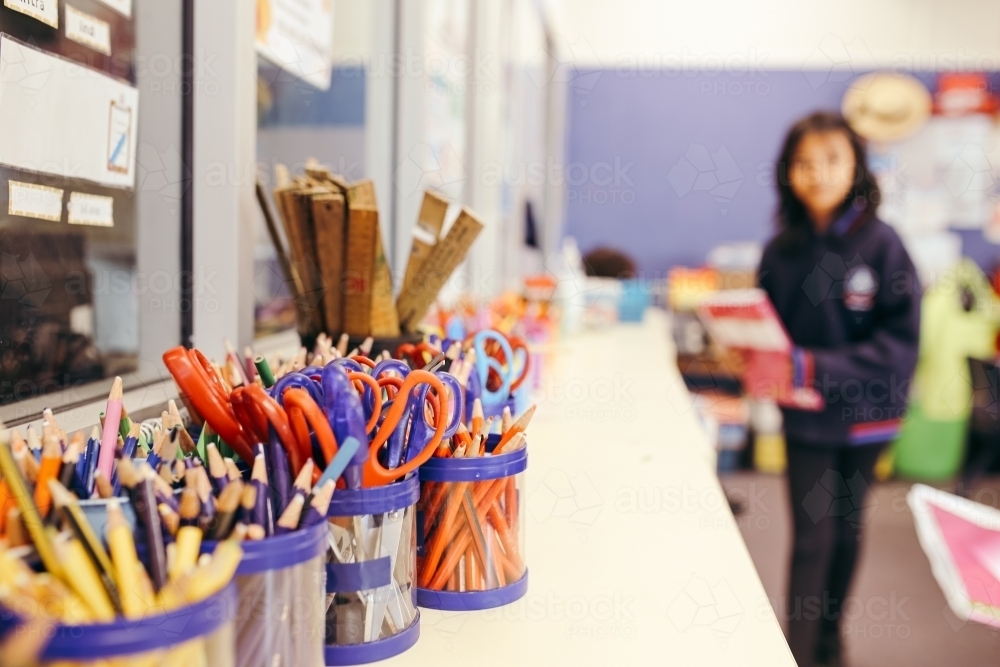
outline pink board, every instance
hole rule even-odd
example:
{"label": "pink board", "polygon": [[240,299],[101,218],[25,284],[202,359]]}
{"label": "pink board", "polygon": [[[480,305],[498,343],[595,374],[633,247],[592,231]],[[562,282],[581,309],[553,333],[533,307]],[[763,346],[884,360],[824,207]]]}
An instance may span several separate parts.
{"label": "pink board", "polygon": [[968,596],[972,601],[1000,608],[1000,583],[983,563],[984,560],[996,562],[1000,561],[1000,532],[983,527],[949,512],[936,505],[932,504],[933,513],[952,558],[965,586]]}

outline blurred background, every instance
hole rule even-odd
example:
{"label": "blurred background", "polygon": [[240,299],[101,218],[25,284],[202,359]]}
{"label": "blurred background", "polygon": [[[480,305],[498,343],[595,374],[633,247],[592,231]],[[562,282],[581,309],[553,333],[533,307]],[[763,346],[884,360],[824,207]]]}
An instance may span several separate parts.
{"label": "blurred background", "polygon": [[[115,225],[81,227],[11,212],[1,214],[0,416],[11,425],[34,418],[44,405],[68,408],[105,393],[114,374],[126,375],[126,390],[163,380],[161,350],[192,339],[211,356],[226,338],[264,350],[295,337],[295,311],[253,190],[257,181],[270,193],[283,166],[295,175],[313,158],[349,180],[374,179],[387,258],[398,277],[405,264],[422,191],[431,188],[476,211],[488,226],[445,292],[485,297],[523,286],[525,276],[547,276],[564,288],[567,265],[583,262],[592,280],[569,296],[580,310],[572,328],[601,327],[628,316],[627,299],[668,308],[677,361],[706,431],[717,449],[719,474],[774,611],[783,623],[790,534],[781,415],[776,406],[743,396],[738,376],[694,314],[700,299],[717,291],[753,286],[762,246],[775,232],[777,156],[790,123],[813,110],[843,110],[847,98],[881,121],[867,136],[869,160],[883,193],[878,215],[897,230],[916,265],[924,292],[921,355],[903,432],[879,461],[869,506],[857,509],[868,533],[853,594],[861,611],[843,626],[851,665],[992,664],[1000,653],[997,630],[952,615],[919,546],[904,494],[913,480],[926,481],[996,508],[1000,491],[998,334],[1000,323],[1000,3],[989,0],[794,1],[536,0],[311,0],[297,9],[280,0],[136,1],[128,18],[95,0],[73,2],[113,26],[115,57],[102,58],[37,22],[0,7],[0,30],[30,45],[85,64],[141,90],[133,186],[109,188],[55,173],[40,183],[114,197]],[[608,270],[601,249],[622,253],[631,261]],[[35,182],[31,173],[3,165],[2,176]],[[211,103],[191,105],[194,92]]]}

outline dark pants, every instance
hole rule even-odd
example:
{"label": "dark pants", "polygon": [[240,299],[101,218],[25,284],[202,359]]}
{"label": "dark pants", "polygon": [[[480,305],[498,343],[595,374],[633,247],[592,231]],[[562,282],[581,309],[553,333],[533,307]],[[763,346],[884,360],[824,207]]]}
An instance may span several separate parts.
{"label": "dark pants", "polygon": [[840,611],[855,569],[865,517],[863,509],[870,501],[869,492],[876,460],[884,445],[873,445],[832,448],[811,447],[791,437],[788,442],[788,478],[794,526],[794,542],[788,601],[788,639],[791,650],[800,667],[812,666],[820,639],[836,637],[839,632]]}

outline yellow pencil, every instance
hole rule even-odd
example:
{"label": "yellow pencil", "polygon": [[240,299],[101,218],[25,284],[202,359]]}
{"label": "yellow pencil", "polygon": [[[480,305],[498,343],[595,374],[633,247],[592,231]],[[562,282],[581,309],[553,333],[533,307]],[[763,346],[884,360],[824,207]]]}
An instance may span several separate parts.
{"label": "yellow pencil", "polygon": [[126,618],[141,618],[147,609],[147,604],[141,593],[138,567],[142,568],[138,561],[133,536],[124,518],[118,500],[113,498],[107,503],[107,538],[113,564],[115,577],[121,599],[122,609]]}
{"label": "yellow pencil", "polygon": [[55,547],[64,566],[65,575],[64,580],[79,596],[94,615],[94,619],[101,622],[110,622],[116,618],[116,612],[101,581],[98,573],[80,540],[71,537],[65,544],[56,543]]}

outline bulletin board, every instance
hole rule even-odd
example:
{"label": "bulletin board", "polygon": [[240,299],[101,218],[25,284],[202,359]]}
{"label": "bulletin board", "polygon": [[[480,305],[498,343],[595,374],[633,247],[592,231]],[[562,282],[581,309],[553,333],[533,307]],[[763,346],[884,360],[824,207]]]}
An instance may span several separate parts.
{"label": "bulletin board", "polygon": [[137,75],[140,67],[148,71],[179,66],[174,61],[136,63],[133,0],[4,0],[0,8],[0,156],[0,249],[2,276],[0,314],[0,403],[16,402],[133,370],[138,364],[138,314],[131,282],[135,275],[137,211],[135,192],[140,182]]}

